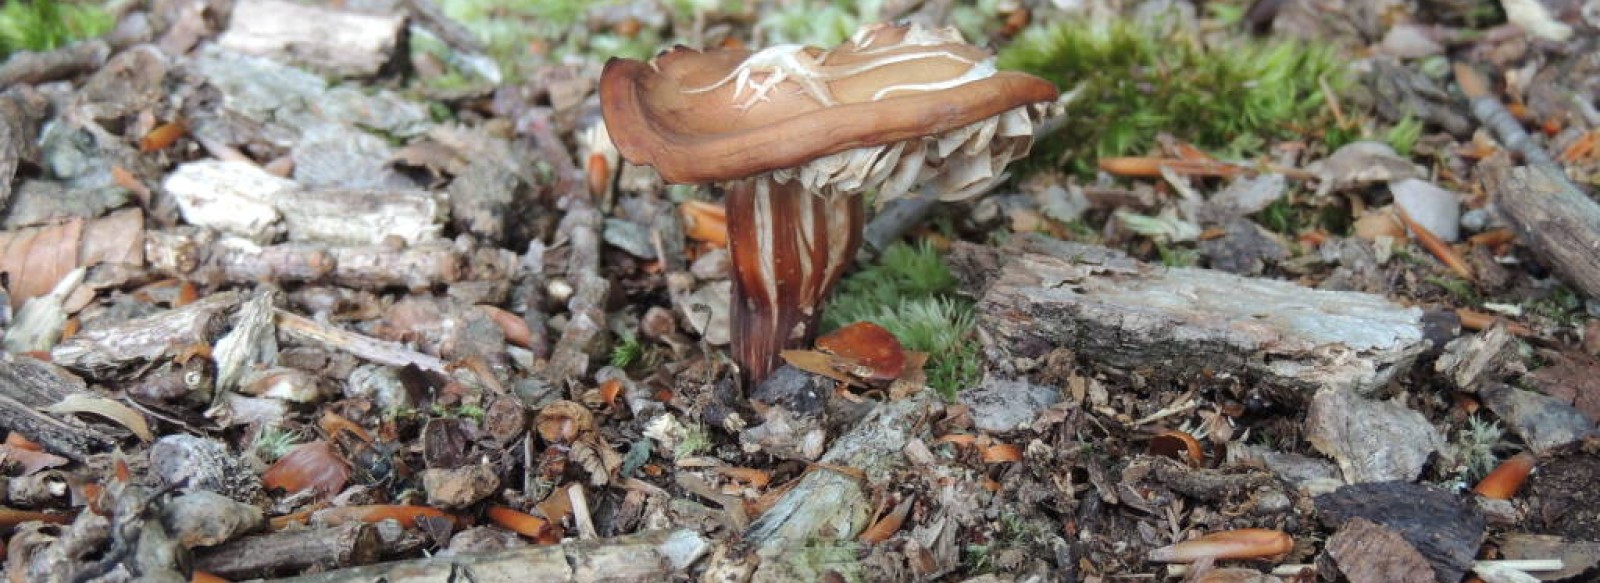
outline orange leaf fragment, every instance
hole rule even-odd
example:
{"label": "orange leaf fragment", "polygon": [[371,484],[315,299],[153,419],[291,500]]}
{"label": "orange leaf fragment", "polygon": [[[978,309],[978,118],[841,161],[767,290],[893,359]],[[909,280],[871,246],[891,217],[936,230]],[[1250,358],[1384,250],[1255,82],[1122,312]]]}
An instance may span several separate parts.
{"label": "orange leaf fragment", "polygon": [[541,544],[554,544],[560,541],[561,529],[547,520],[539,517],[502,506],[490,506],[486,511],[487,518],[497,525],[532,539]]}
{"label": "orange leaf fragment", "polygon": [[167,148],[188,132],[187,123],[180,119],[156,127],[140,139],[139,145],[141,153],[148,153]]}
{"label": "orange leaf fragment", "polygon": [[73,520],[74,514],[56,514],[26,510],[22,510],[5,507],[0,507],[0,528],[9,528],[25,522],[34,521],[39,521],[57,524],[66,524]]}
{"label": "orange leaf fragment", "polygon": [[1188,563],[1206,559],[1248,559],[1274,557],[1286,554],[1293,548],[1293,539],[1286,533],[1274,529],[1246,528],[1208,534],[1197,538],[1152,550],[1148,554],[1148,559],[1155,562],[1174,563]]}
{"label": "orange leaf fragment", "polygon": [[897,505],[895,509],[885,515],[859,535],[858,542],[873,544],[885,541],[900,529],[912,506],[914,499],[908,497]]}
{"label": "orange leaf fragment", "polygon": [[367,430],[349,419],[329,411],[325,411],[318,423],[324,434],[331,438],[336,438],[340,432],[348,432],[362,441],[369,444],[373,443],[374,439]]}
{"label": "orange leaf fragment", "polygon": [[981,448],[980,457],[983,462],[990,463],[1000,463],[1017,462],[1023,460],[1023,453],[1021,447],[1015,444],[997,443],[987,447]]}
{"label": "orange leaf fragment", "polygon": [[190,583],[229,583],[227,579],[208,573],[201,571],[194,571],[190,579]]}
{"label": "orange leaf fragment", "polygon": [[617,404],[617,400],[623,390],[623,385],[620,379],[612,378],[601,383],[598,389],[601,401],[609,407],[615,407]]}
{"label": "orange leaf fragment", "polygon": [[39,444],[29,439],[17,431],[14,430],[9,433],[4,441],[4,444],[16,448],[36,452],[43,451],[43,447]]}
{"label": "orange leaf fragment", "polygon": [[1170,158],[1130,157],[1107,157],[1099,159],[1098,165],[1101,170],[1112,174],[1131,177],[1160,178],[1163,167],[1182,175],[1213,177],[1231,177],[1242,173],[1243,169],[1232,164],[1211,160],[1189,160]]}
{"label": "orange leaf fragment", "polygon": [[280,489],[293,494],[309,488],[315,490],[319,496],[332,496],[343,489],[350,475],[350,466],[324,439],[297,445],[265,471],[261,480],[267,489]]}
{"label": "orange leaf fragment", "polygon": [[753,468],[726,466],[714,466],[713,470],[729,478],[749,485],[756,488],[765,488],[771,481],[772,477],[770,472]]}
{"label": "orange leaf fragment", "polygon": [[1151,439],[1147,445],[1149,453],[1169,457],[1183,462],[1192,467],[1198,467],[1204,462],[1204,455],[1203,450],[1198,440],[1188,433],[1174,430],[1162,431]]}
{"label": "orange leaf fragment", "polygon": [[684,221],[685,235],[693,240],[709,243],[721,247],[727,247],[728,237],[726,210],[723,205],[690,199],[680,204],[680,213]]}
{"label": "orange leaf fragment", "polygon": [[442,510],[428,506],[387,504],[332,507],[313,512],[312,521],[325,526],[335,526],[351,523],[373,523],[385,520],[395,520],[406,528],[414,528],[421,517],[442,518],[455,521],[456,517]]}
{"label": "orange leaf fragment", "polygon": [[874,381],[891,381],[900,377],[904,371],[906,363],[905,350],[895,336],[879,325],[869,322],[857,322],[845,326],[816,340],[817,349],[848,360],[856,365],[844,371],[856,377]]}
{"label": "orange leaf fragment", "polygon": [[860,380],[852,377],[840,371],[837,365],[841,362],[835,357],[819,351],[805,350],[785,350],[780,353],[780,357],[789,364],[801,370],[836,380],[843,383],[860,385]]}
{"label": "orange leaf fragment", "polygon": [[1504,500],[1510,499],[1523,484],[1536,465],[1536,458],[1532,453],[1522,452],[1503,461],[1474,487],[1474,492],[1487,498]]}

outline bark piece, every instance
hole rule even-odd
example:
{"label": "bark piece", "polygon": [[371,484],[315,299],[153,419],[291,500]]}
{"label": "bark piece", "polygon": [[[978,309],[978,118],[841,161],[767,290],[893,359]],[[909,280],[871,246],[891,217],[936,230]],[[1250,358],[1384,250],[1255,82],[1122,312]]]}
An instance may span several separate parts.
{"label": "bark piece", "polygon": [[[41,127],[49,113],[50,103],[44,96],[30,86],[19,85],[8,88],[0,96],[0,208],[7,208],[19,162],[25,161],[34,164],[38,163],[40,154],[37,141]],[[0,86],[7,86],[6,82],[0,81]]]}
{"label": "bark piece", "polygon": [[376,363],[399,367],[414,365],[423,370],[449,375],[449,371],[442,360],[436,357],[410,350],[399,344],[380,340],[323,324],[282,310],[277,310],[277,327],[290,340],[309,343],[348,352],[356,356]]}
{"label": "bark piece", "polygon": [[1015,431],[1031,423],[1040,412],[1062,400],[1060,391],[1052,387],[1037,385],[1023,381],[1009,381],[987,377],[979,387],[963,391],[958,396],[959,401],[969,406],[974,424],[978,429],[993,432],[1006,432]]}
{"label": "bark piece", "polygon": [[1495,541],[1502,556],[1509,560],[1559,558],[1563,563],[1563,569],[1537,573],[1542,581],[1580,581],[1582,576],[1600,573],[1600,542],[1570,540],[1557,536],[1522,533],[1510,533],[1497,537]]}
{"label": "bark piece", "polygon": [[1484,537],[1486,525],[1483,516],[1454,494],[1437,488],[1402,482],[1385,482],[1347,486],[1332,493],[1314,497],[1318,519],[1328,528],[1341,528],[1352,519],[1361,518],[1394,530],[1429,561],[1439,583],[1457,583],[1472,566],[1474,557]]}
{"label": "bark piece", "polygon": [[[838,439],[814,468],[746,530],[744,539],[754,546],[762,561],[752,581],[821,581],[829,569],[847,575],[862,569],[852,553],[833,553],[826,541],[852,541],[868,524],[874,509],[868,487],[886,484],[907,462],[901,451],[916,432],[921,418],[927,414],[934,400],[929,391],[912,397],[880,405],[850,431]],[[842,468],[858,469],[866,478],[845,473]]]}
{"label": "bark piece", "polygon": [[188,279],[202,285],[241,284],[269,281],[280,283],[323,283],[364,290],[382,290],[394,287],[420,289],[472,280],[489,281],[505,277],[516,270],[516,257],[511,252],[499,249],[465,249],[446,241],[435,240],[408,247],[381,245],[355,246],[337,246],[308,243],[286,243],[264,247],[243,238],[221,237],[208,229],[179,229],[167,231],[151,231],[146,234],[146,253],[152,269],[163,275]]}
{"label": "bark piece", "polygon": [[958,244],[950,259],[969,290],[981,296],[977,310],[988,348],[1004,357],[1002,369],[1029,370],[1041,365],[1046,354],[1063,347],[1089,359],[1129,368],[1142,368],[1155,361],[1166,364],[1158,373],[1186,378],[1204,374],[1236,375],[1274,387],[1304,390],[1341,387],[1368,393],[1409,368],[1426,347],[1420,308],[1405,308],[1374,295],[1309,289],[1287,282],[1245,278],[1210,270],[1148,266],[1113,250],[1022,234],[1001,250]]}
{"label": "bark piece", "polygon": [[279,194],[298,189],[298,183],[274,175],[251,163],[240,161],[202,160],[183,164],[169,174],[162,186],[176,201],[185,221],[192,225],[212,228],[259,243],[271,243],[281,233],[280,216],[272,199]]}
{"label": "bark piece", "polygon": [[1479,334],[1459,338],[1448,343],[1444,352],[1435,363],[1435,370],[1445,374],[1460,390],[1477,393],[1482,385],[1503,379],[1508,373],[1521,372],[1522,366],[1517,353],[1516,340],[1506,326],[1496,326]]}
{"label": "bark piece", "polygon": [[1338,462],[1345,480],[1350,483],[1382,482],[1394,480],[1407,481],[1416,479],[1432,454],[1443,448],[1446,442],[1442,434],[1419,412],[1409,409],[1399,400],[1377,401],[1339,390],[1323,390],[1316,393],[1307,416],[1305,437],[1319,451]]}
{"label": "bark piece", "polygon": [[1366,519],[1352,518],[1328,541],[1327,553],[1337,564],[1341,573],[1352,583],[1426,583],[1435,580],[1435,574],[1425,558],[1395,531]]}
{"label": "bark piece", "polygon": [[111,52],[110,47],[104,42],[96,39],[72,44],[52,51],[44,52],[19,51],[0,63],[0,87],[26,84],[34,85],[66,78],[101,67]]}
{"label": "bark piece", "polygon": [[612,538],[564,542],[558,545],[522,547],[482,554],[445,556],[387,563],[280,580],[277,583],[365,583],[373,581],[432,581],[469,580],[478,583],[519,583],[621,581],[665,581],[681,574],[708,551],[711,541],[691,530],[664,530]]}
{"label": "bark piece", "polygon": [[38,409],[64,400],[68,395],[86,393],[83,382],[52,365],[28,358],[8,354],[0,357],[0,426],[18,432],[52,452],[83,463],[91,453],[108,449],[116,445],[117,441],[113,434],[74,416],[56,417],[42,413]]}
{"label": "bark piece", "polygon": [[51,352],[53,362],[69,369],[84,372],[96,378],[108,377],[114,373],[165,358],[181,349],[202,344],[208,345],[226,323],[224,313],[238,304],[242,296],[235,292],[225,292],[208,296],[192,304],[112,326],[86,330],[56,346]]}
{"label": "bark piece", "polygon": [[1590,439],[1543,455],[1536,471],[1525,488],[1526,498],[1529,502],[1528,515],[1533,523],[1541,527],[1540,532],[1561,535],[1573,540],[1600,541],[1600,489],[1594,488],[1600,479],[1600,440]]}
{"label": "bark piece", "polygon": [[230,26],[217,41],[222,47],[250,54],[269,56],[281,55],[323,72],[342,77],[361,77],[374,75],[392,56],[405,20],[403,15],[372,15],[277,0],[247,0],[234,5]]}
{"label": "bark piece", "polygon": [[492,466],[477,464],[460,468],[448,469],[435,468],[424,470],[421,474],[421,479],[428,498],[428,505],[448,509],[463,508],[487,497],[495,492],[500,486],[500,482]]}
{"label": "bark piece", "polygon": [[446,212],[444,206],[432,192],[416,190],[364,189],[317,189],[284,191],[273,197],[272,204],[280,212],[290,241],[317,242],[338,245],[378,245],[393,238],[410,245],[438,239],[442,228],[440,221]]}
{"label": "bark piece", "polygon": [[246,465],[241,457],[230,452],[227,447],[217,440],[184,434],[162,436],[148,451],[150,473],[164,485],[180,485],[188,491],[213,491],[238,500],[251,500],[259,493],[261,486],[256,472]]}
{"label": "bark piece", "polygon": [[1545,451],[1597,434],[1595,423],[1574,407],[1558,398],[1501,384],[1496,383],[1479,392],[1485,404],[1535,451]]}
{"label": "bark piece", "polygon": [[1484,163],[1484,184],[1495,207],[1518,232],[1518,240],[1523,242],[1564,280],[1591,298],[1600,299],[1600,206],[1566,180],[1557,168],[1539,165],[1511,167],[1502,159],[1492,159]]}

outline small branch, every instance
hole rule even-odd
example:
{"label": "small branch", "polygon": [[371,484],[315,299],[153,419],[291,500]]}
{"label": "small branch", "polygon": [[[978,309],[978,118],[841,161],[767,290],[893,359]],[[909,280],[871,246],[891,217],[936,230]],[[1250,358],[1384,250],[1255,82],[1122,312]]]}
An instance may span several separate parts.
{"label": "small branch", "polygon": [[110,47],[104,42],[97,39],[82,42],[48,52],[33,52],[23,51],[14,54],[0,65],[0,87],[26,84],[31,85],[68,78],[83,72],[99,68],[105,63],[110,53]]}
{"label": "small branch", "polygon": [[1559,167],[1545,150],[1535,143],[1515,118],[1490,91],[1487,81],[1482,75],[1465,63],[1454,63],[1454,69],[1457,81],[1463,92],[1470,99],[1470,106],[1476,118],[1506,146],[1522,155],[1527,164],[1538,166]]}
{"label": "small branch", "polygon": [[381,340],[333,327],[281,310],[276,310],[276,328],[292,341],[304,342],[350,353],[360,358],[381,364],[400,367],[412,365],[427,371],[450,375],[444,361],[436,357],[407,349],[396,343]]}
{"label": "small branch", "polygon": [[[1537,572],[1558,571],[1565,568],[1563,560],[1557,559],[1528,559],[1526,560],[1483,560],[1474,562],[1475,567],[1496,567],[1528,572]],[[1317,571],[1316,565],[1308,564],[1285,564],[1274,567],[1268,574],[1276,576],[1295,576],[1305,570]],[[1167,575],[1173,577],[1184,577],[1190,572],[1190,565],[1182,564],[1167,565]]]}

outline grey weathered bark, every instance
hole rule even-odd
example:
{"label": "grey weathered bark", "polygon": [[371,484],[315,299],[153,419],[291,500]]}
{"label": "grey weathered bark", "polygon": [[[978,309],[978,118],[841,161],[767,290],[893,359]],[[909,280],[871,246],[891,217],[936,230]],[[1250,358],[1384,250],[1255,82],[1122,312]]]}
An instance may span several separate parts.
{"label": "grey weathered bark", "polygon": [[278,583],[365,583],[376,581],[395,583],[430,583],[444,581],[470,581],[476,583],[525,583],[658,581],[670,580],[704,555],[711,544],[707,539],[690,529],[650,532],[613,538],[563,542],[558,545],[522,547],[478,555],[456,555],[386,563],[279,580]]}
{"label": "grey weathered bark", "polygon": [[1231,375],[1268,386],[1308,391],[1326,387],[1371,392],[1410,367],[1425,347],[1421,309],[1404,307],[1372,294],[1309,289],[1289,282],[1241,277],[1210,269],[1151,267],[1114,250],[1025,234],[1000,249],[959,243],[950,258],[968,291],[979,297],[978,321],[992,360],[1003,372],[1018,373],[1034,369],[1056,348],[1073,349],[1083,359],[1126,368],[1146,368],[1159,363],[1158,374],[1172,378],[1194,378],[1205,375]]}
{"label": "grey weathered bark", "polygon": [[1600,205],[1578,190],[1553,166],[1528,166],[1510,167],[1505,158],[1491,158],[1483,163],[1485,186],[1497,210],[1516,229],[1519,239],[1564,280],[1592,299],[1600,299]]}

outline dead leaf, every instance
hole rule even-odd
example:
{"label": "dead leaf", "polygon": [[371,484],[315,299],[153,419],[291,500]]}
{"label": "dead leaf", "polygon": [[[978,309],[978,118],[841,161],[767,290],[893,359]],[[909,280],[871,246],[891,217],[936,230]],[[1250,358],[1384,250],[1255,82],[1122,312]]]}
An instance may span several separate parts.
{"label": "dead leaf", "polygon": [[897,505],[895,509],[881,518],[875,523],[863,531],[858,537],[858,541],[867,544],[875,544],[884,541],[900,530],[905,518],[911,509],[914,498],[908,497]]}
{"label": "dead leaf", "polygon": [[906,353],[900,342],[888,331],[879,325],[869,322],[857,322],[845,326],[816,340],[817,349],[848,361],[845,372],[855,377],[872,381],[891,381],[900,377],[906,367]]}
{"label": "dead leaf", "polygon": [[269,489],[280,489],[292,494],[308,489],[313,489],[321,496],[332,496],[343,489],[350,475],[350,467],[347,461],[335,452],[330,443],[322,439],[296,446],[272,465],[262,476],[262,484]]}
{"label": "dead leaf", "polygon": [[842,372],[835,366],[841,361],[833,356],[819,351],[805,350],[785,350],[780,353],[780,357],[792,366],[801,370],[857,386],[865,386],[861,381]]}
{"label": "dead leaf", "polygon": [[0,232],[0,271],[10,275],[9,288],[13,310],[19,308],[28,299],[48,293],[67,273],[80,266],[92,266],[104,263],[121,263],[143,265],[143,216],[138,209],[127,209],[87,222],[79,217],[60,224]]}
{"label": "dead leaf", "polygon": [[563,400],[551,403],[540,410],[535,419],[535,426],[546,443],[557,444],[571,443],[582,434],[592,431],[594,427],[593,415],[587,408],[576,402]]}
{"label": "dead leaf", "polygon": [[144,442],[154,441],[154,436],[142,415],[125,405],[107,398],[77,393],[73,393],[57,403],[41,409],[50,413],[89,413],[106,418],[130,430]]}
{"label": "dead leaf", "polygon": [[560,527],[548,520],[509,508],[502,506],[490,506],[484,515],[494,524],[535,540],[538,544],[545,545],[554,544],[560,542],[562,531]]}
{"label": "dead leaf", "polygon": [[1274,557],[1286,554],[1293,548],[1293,539],[1285,532],[1269,529],[1247,528],[1213,533],[1150,551],[1147,558],[1152,561],[1171,563],[1189,563],[1205,558],[1220,559],[1244,559]]}

